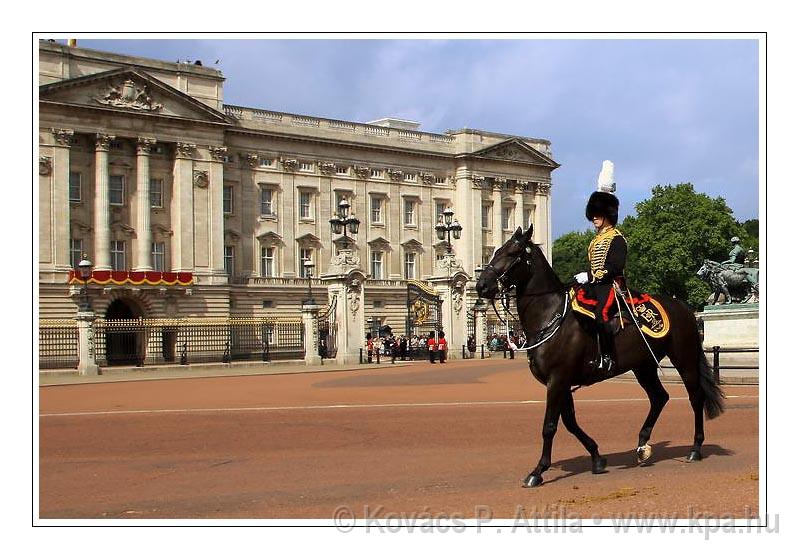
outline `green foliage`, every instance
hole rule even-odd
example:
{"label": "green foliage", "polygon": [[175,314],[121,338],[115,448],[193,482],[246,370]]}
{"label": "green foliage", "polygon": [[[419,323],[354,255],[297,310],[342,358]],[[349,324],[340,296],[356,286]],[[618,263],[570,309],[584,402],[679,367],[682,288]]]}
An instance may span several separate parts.
{"label": "green foliage", "polygon": [[587,253],[589,244],[595,235],[591,229],[584,232],[570,232],[560,237],[554,242],[552,255],[553,259],[553,267],[557,275],[562,282],[567,282],[577,273],[588,270],[588,258]]}
{"label": "green foliage", "polygon": [[753,250],[753,254],[747,257],[756,260],[758,259],[759,251],[759,219],[750,219],[741,223],[742,228],[745,230],[745,235],[741,236],[741,243],[743,248],[748,251]]}
{"label": "green foliage", "polygon": [[[628,242],[626,276],[630,287],[644,291],[665,296],[674,296],[686,302],[694,309],[702,309],[711,288],[695,275],[705,257],[719,262],[727,259],[731,248],[730,237],[739,236],[745,249],[753,248],[757,250],[757,220],[749,220],[743,224],[738,223],[722,197],[712,198],[705,194],[697,193],[689,182],[676,185],[654,186],[651,198],[636,204],[636,216],[629,216],[618,226]],[[555,240],[553,248],[553,265],[561,280],[568,280],[570,276],[589,267],[586,252],[594,233],[590,230],[583,233],[571,232]],[[754,239],[747,231],[756,233]]]}

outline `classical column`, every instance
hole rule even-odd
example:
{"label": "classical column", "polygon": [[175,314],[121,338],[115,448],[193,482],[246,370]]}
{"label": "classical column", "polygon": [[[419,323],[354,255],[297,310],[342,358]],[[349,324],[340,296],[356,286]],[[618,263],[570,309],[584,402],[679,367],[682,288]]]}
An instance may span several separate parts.
{"label": "classical column", "polygon": [[226,283],[227,279],[224,268],[224,223],[223,200],[223,160],[227,152],[227,148],[220,146],[209,146],[209,151],[212,161],[209,167],[209,186],[210,206],[209,210],[210,220],[209,236],[210,248],[210,261],[212,274],[220,277]]}
{"label": "classical column", "polygon": [[551,261],[551,257],[550,228],[550,184],[538,184],[536,187],[534,201],[535,199],[534,228],[534,242],[541,246],[546,257]]}
{"label": "classical column", "polygon": [[94,230],[95,228],[94,247],[95,270],[111,270],[109,200],[109,182],[108,151],[111,142],[116,136],[98,133],[96,137],[95,168]]}
{"label": "classical column", "polygon": [[521,185],[517,185],[515,188],[514,200],[515,198],[514,219],[514,227],[521,227],[525,229],[527,225],[524,222],[524,204],[523,189]]}
{"label": "classical column", "polygon": [[136,234],[138,246],[136,264],[133,270],[140,271],[152,271],[151,252],[151,239],[150,198],[149,155],[151,148],[155,143],[155,139],[139,137],[137,145],[137,219]]}
{"label": "classical column", "polygon": [[194,219],[193,202],[193,165],[191,157],[196,147],[195,145],[178,142],[176,146],[173,176],[173,194],[171,208],[171,220],[173,233],[172,248],[172,270],[178,272],[193,272],[194,267],[193,254]]}
{"label": "classical column", "polygon": [[[65,270],[71,268],[70,255],[70,241],[71,237],[70,224],[69,182],[70,168],[70,146],[74,131],[65,129],[52,129],[54,142],[52,162],[46,164],[45,171],[52,173],[52,213],[50,217],[52,226],[52,238],[53,262],[55,268]],[[40,164],[40,174],[43,172]],[[42,244],[46,240],[40,240]]]}
{"label": "classical column", "polygon": [[492,227],[493,235],[493,240],[495,247],[499,247],[503,244],[502,233],[502,194],[501,189],[498,185],[494,185],[492,194],[493,206],[492,205],[493,213]]}

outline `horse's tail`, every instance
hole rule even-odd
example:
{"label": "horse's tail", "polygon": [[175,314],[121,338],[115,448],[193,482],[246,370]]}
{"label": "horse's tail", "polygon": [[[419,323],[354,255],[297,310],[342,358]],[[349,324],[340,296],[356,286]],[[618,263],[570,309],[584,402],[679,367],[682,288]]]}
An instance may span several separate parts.
{"label": "horse's tail", "polygon": [[724,412],[724,402],[725,396],[721,389],[712,369],[703,350],[701,342],[698,335],[698,366],[700,386],[705,396],[704,403],[704,408],[706,416],[709,420],[715,418]]}

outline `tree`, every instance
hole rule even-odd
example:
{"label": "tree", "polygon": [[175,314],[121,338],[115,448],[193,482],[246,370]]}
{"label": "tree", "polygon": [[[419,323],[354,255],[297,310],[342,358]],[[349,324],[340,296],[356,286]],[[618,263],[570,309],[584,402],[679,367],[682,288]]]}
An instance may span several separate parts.
{"label": "tree", "polygon": [[[691,183],[677,185],[655,186],[652,190],[652,197],[636,204],[636,215],[627,217],[619,226],[628,244],[626,275],[630,288],[669,297],[674,296],[685,301],[694,309],[701,309],[711,291],[710,287],[695,275],[704,258],[720,261],[727,259],[731,248],[730,239],[739,235],[745,248],[758,248],[758,220],[749,220],[742,224],[738,223],[722,197],[712,198],[705,194],[696,193]],[[591,229],[584,232],[571,232],[558,238],[553,244],[553,266],[561,281],[568,281],[573,274],[588,269],[587,248],[595,234]]]}
{"label": "tree", "polygon": [[561,281],[569,281],[576,273],[588,270],[588,258],[587,253],[589,244],[595,235],[591,229],[584,232],[570,232],[558,238],[553,245],[553,268]]}
{"label": "tree", "polygon": [[701,309],[709,293],[709,287],[695,275],[704,258],[721,261],[726,259],[731,248],[730,240],[732,236],[746,237],[745,228],[734,219],[732,212],[722,197],[712,198],[702,193],[696,193],[692,184],[684,183],[676,185],[657,186],[652,189],[652,197],[635,205],[637,215],[626,218],[620,227],[626,238],[629,249],[626,273],[629,285],[645,291],[676,297],[685,301],[693,308]]}

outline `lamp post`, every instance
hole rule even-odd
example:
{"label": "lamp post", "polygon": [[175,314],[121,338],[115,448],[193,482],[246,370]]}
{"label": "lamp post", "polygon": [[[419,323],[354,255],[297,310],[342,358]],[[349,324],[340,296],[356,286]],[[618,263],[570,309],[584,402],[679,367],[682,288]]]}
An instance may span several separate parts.
{"label": "lamp post", "polygon": [[349,213],[351,205],[346,199],[342,199],[338,205],[338,213],[329,220],[331,226],[331,230],[334,235],[340,235],[344,233],[343,237],[339,238],[339,241],[344,241],[344,248],[347,249],[349,242],[355,240],[347,236],[348,232],[356,236],[358,232],[360,221],[355,215]]}
{"label": "lamp post", "polygon": [[83,258],[79,263],[77,267],[79,276],[83,282],[81,293],[79,308],[79,311],[83,312],[87,312],[91,311],[91,307],[88,292],[88,281],[92,275],[93,264],[88,260],[86,255],[84,253]]}
{"label": "lamp post", "polygon": [[312,295],[311,286],[312,271],[315,265],[310,259],[306,259],[303,263],[303,266],[305,270],[305,274],[308,280],[308,289],[307,300],[303,303],[306,305],[316,305]]}
{"label": "lamp post", "polygon": [[457,240],[460,239],[462,227],[457,220],[453,220],[454,211],[449,207],[443,211],[442,217],[435,227],[436,232],[439,240],[447,240],[447,253],[452,255],[451,234],[453,238]]}

